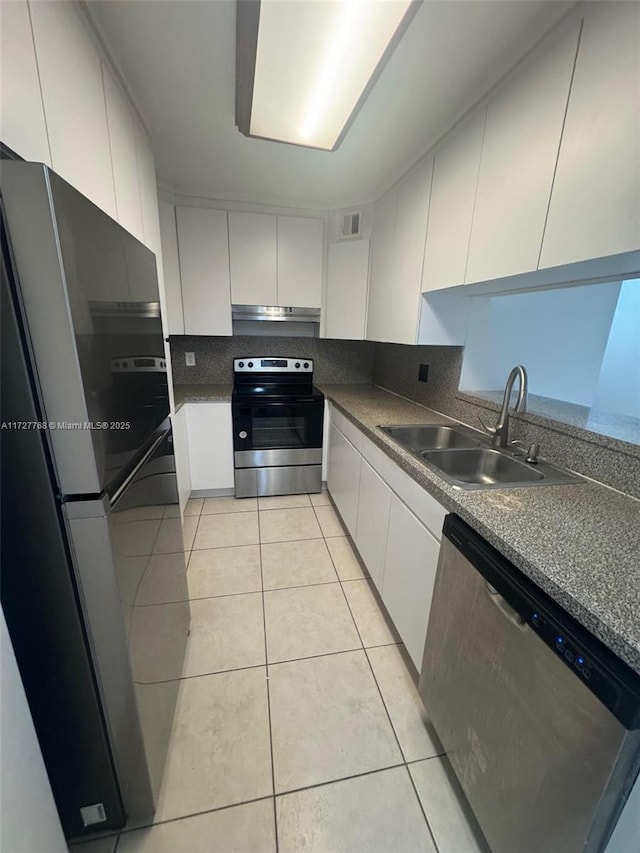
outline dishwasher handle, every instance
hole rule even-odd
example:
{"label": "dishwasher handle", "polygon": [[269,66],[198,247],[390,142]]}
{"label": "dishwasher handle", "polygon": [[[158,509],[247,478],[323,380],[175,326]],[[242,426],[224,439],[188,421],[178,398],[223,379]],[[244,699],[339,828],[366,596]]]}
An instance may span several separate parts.
{"label": "dishwasher handle", "polygon": [[508,619],[518,630],[523,631],[527,630],[527,625],[526,621],[506,600],[489,582],[485,580],[485,588],[489,595],[490,600],[506,619]]}

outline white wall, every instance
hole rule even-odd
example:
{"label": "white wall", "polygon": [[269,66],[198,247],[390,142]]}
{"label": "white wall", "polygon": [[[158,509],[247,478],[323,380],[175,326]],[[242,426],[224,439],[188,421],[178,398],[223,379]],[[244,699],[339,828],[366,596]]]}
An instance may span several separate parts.
{"label": "white wall", "polygon": [[594,408],[611,413],[627,415],[640,418],[640,279],[623,282],[617,304],[593,402]]}
{"label": "white wall", "polygon": [[9,853],[66,853],[68,849],[63,835],[41,753],[3,614],[0,629],[0,852]]}
{"label": "white wall", "polygon": [[418,344],[441,345],[465,345],[467,331],[473,300],[468,294],[468,289],[464,286],[449,288],[422,293],[418,340]]}
{"label": "white wall", "polygon": [[502,389],[512,366],[521,363],[528,369],[530,393],[587,406],[592,405],[620,289],[620,282],[493,296],[473,297],[460,386],[465,391]]}

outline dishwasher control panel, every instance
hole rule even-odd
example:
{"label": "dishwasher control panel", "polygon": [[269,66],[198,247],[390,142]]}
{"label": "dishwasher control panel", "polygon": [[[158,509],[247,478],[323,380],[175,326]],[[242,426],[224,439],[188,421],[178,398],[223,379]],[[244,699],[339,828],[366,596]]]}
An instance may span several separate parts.
{"label": "dishwasher control panel", "polygon": [[585,681],[590,681],[594,672],[592,663],[588,661],[583,650],[578,647],[573,640],[555,626],[538,611],[532,611],[530,623],[537,633],[544,638],[548,645],[552,647],[564,660],[568,664],[579,673]]}

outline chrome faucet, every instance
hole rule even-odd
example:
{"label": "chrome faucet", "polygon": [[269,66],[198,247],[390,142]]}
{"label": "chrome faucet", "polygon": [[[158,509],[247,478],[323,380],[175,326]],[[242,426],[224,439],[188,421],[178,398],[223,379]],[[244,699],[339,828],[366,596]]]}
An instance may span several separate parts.
{"label": "chrome faucet", "polygon": [[495,426],[489,426],[480,418],[481,423],[492,437],[491,442],[493,446],[505,448],[508,442],[510,398],[515,380],[519,378],[519,391],[513,411],[526,413],[528,381],[526,369],[521,365],[517,365],[511,371],[506,382],[502,406]]}

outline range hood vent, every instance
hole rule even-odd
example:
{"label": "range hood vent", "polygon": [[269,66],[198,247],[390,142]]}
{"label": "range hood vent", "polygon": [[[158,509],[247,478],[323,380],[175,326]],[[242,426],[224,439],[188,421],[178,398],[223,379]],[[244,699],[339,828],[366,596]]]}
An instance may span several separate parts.
{"label": "range hood vent", "polygon": [[240,305],[232,305],[232,319],[244,321],[265,321],[288,322],[320,323],[320,308],[268,306]]}

